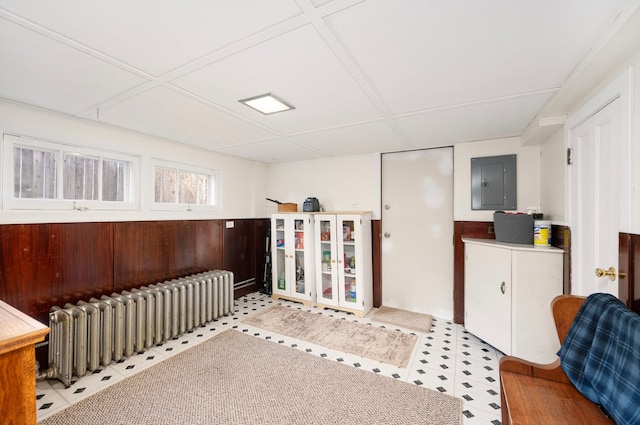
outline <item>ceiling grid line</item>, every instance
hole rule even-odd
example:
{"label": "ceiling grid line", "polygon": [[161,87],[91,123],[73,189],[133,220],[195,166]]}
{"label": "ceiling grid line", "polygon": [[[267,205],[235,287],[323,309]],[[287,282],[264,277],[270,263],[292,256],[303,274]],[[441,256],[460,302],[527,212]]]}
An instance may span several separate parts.
{"label": "ceiling grid line", "polygon": [[402,142],[405,147],[411,149],[415,147],[409,140],[401,129],[395,124],[387,107],[382,99],[361,71],[355,61],[349,54],[326,23],[325,18],[318,13],[309,0],[295,0],[298,5],[303,9],[304,13],[308,15],[309,19],[316,30],[328,46],[333,52],[354,80],[376,107],[392,130]]}

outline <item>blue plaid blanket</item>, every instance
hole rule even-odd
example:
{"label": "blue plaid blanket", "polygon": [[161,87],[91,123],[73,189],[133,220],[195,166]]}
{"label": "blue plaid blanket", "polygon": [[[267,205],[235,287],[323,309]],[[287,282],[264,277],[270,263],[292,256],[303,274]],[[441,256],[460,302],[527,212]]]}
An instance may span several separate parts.
{"label": "blue plaid blanket", "polygon": [[640,425],[640,316],[627,308],[620,300],[609,294],[598,293],[590,296],[586,299],[573,322],[566,338],[558,353],[562,368],[570,380],[585,397],[597,404],[619,425]]}

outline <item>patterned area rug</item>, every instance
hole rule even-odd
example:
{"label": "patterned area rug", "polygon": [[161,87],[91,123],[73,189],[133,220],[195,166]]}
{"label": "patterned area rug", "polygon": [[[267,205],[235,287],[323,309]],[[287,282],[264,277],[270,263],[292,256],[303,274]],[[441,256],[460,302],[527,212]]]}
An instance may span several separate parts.
{"label": "patterned area rug", "polygon": [[374,321],[391,324],[421,332],[429,332],[431,328],[433,317],[428,314],[416,313],[405,310],[382,306],[381,307],[372,309],[365,318]]}
{"label": "patterned area rug", "polygon": [[378,375],[241,333],[234,330],[228,330],[196,346],[115,384],[40,422],[40,425],[132,424],[144,425],[157,424],[369,424],[375,423],[398,424],[460,425],[462,403],[460,399],[425,388]]}
{"label": "patterned area rug", "polygon": [[344,352],[365,357],[404,368],[408,363],[418,338],[416,335],[363,323],[349,320],[333,318],[320,313],[315,313],[291,307],[277,305],[242,321],[245,323],[263,329]]}

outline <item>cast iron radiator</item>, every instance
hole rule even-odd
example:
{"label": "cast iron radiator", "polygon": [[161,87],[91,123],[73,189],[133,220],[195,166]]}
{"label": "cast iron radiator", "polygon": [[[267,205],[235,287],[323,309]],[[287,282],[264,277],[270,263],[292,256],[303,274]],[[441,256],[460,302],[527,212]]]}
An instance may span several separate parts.
{"label": "cast iron radiator", "polygon": [[50,333],[49,337],[48,370],[38,374],[39,378],[59,379],[67,387],[71,386],[72,376],[82,377],[89,371],[93,371],[110,363],[143,351],[225,315],[233,315],[234,289],[234,277],[231,271],[214,270],[116,293],[72,304],[68,303],[62,307],[55,306],[50,309],[49,318]]}

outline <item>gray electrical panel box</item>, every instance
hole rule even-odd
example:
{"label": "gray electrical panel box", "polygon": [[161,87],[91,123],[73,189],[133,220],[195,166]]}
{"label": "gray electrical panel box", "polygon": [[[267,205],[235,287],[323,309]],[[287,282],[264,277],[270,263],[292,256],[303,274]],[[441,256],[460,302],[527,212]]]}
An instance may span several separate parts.
{"label": "gray electrical panel box", "polygon": [[508,155],[473,158],[471,160],[471,210],[517,210],[517,199],[516,154]]}

